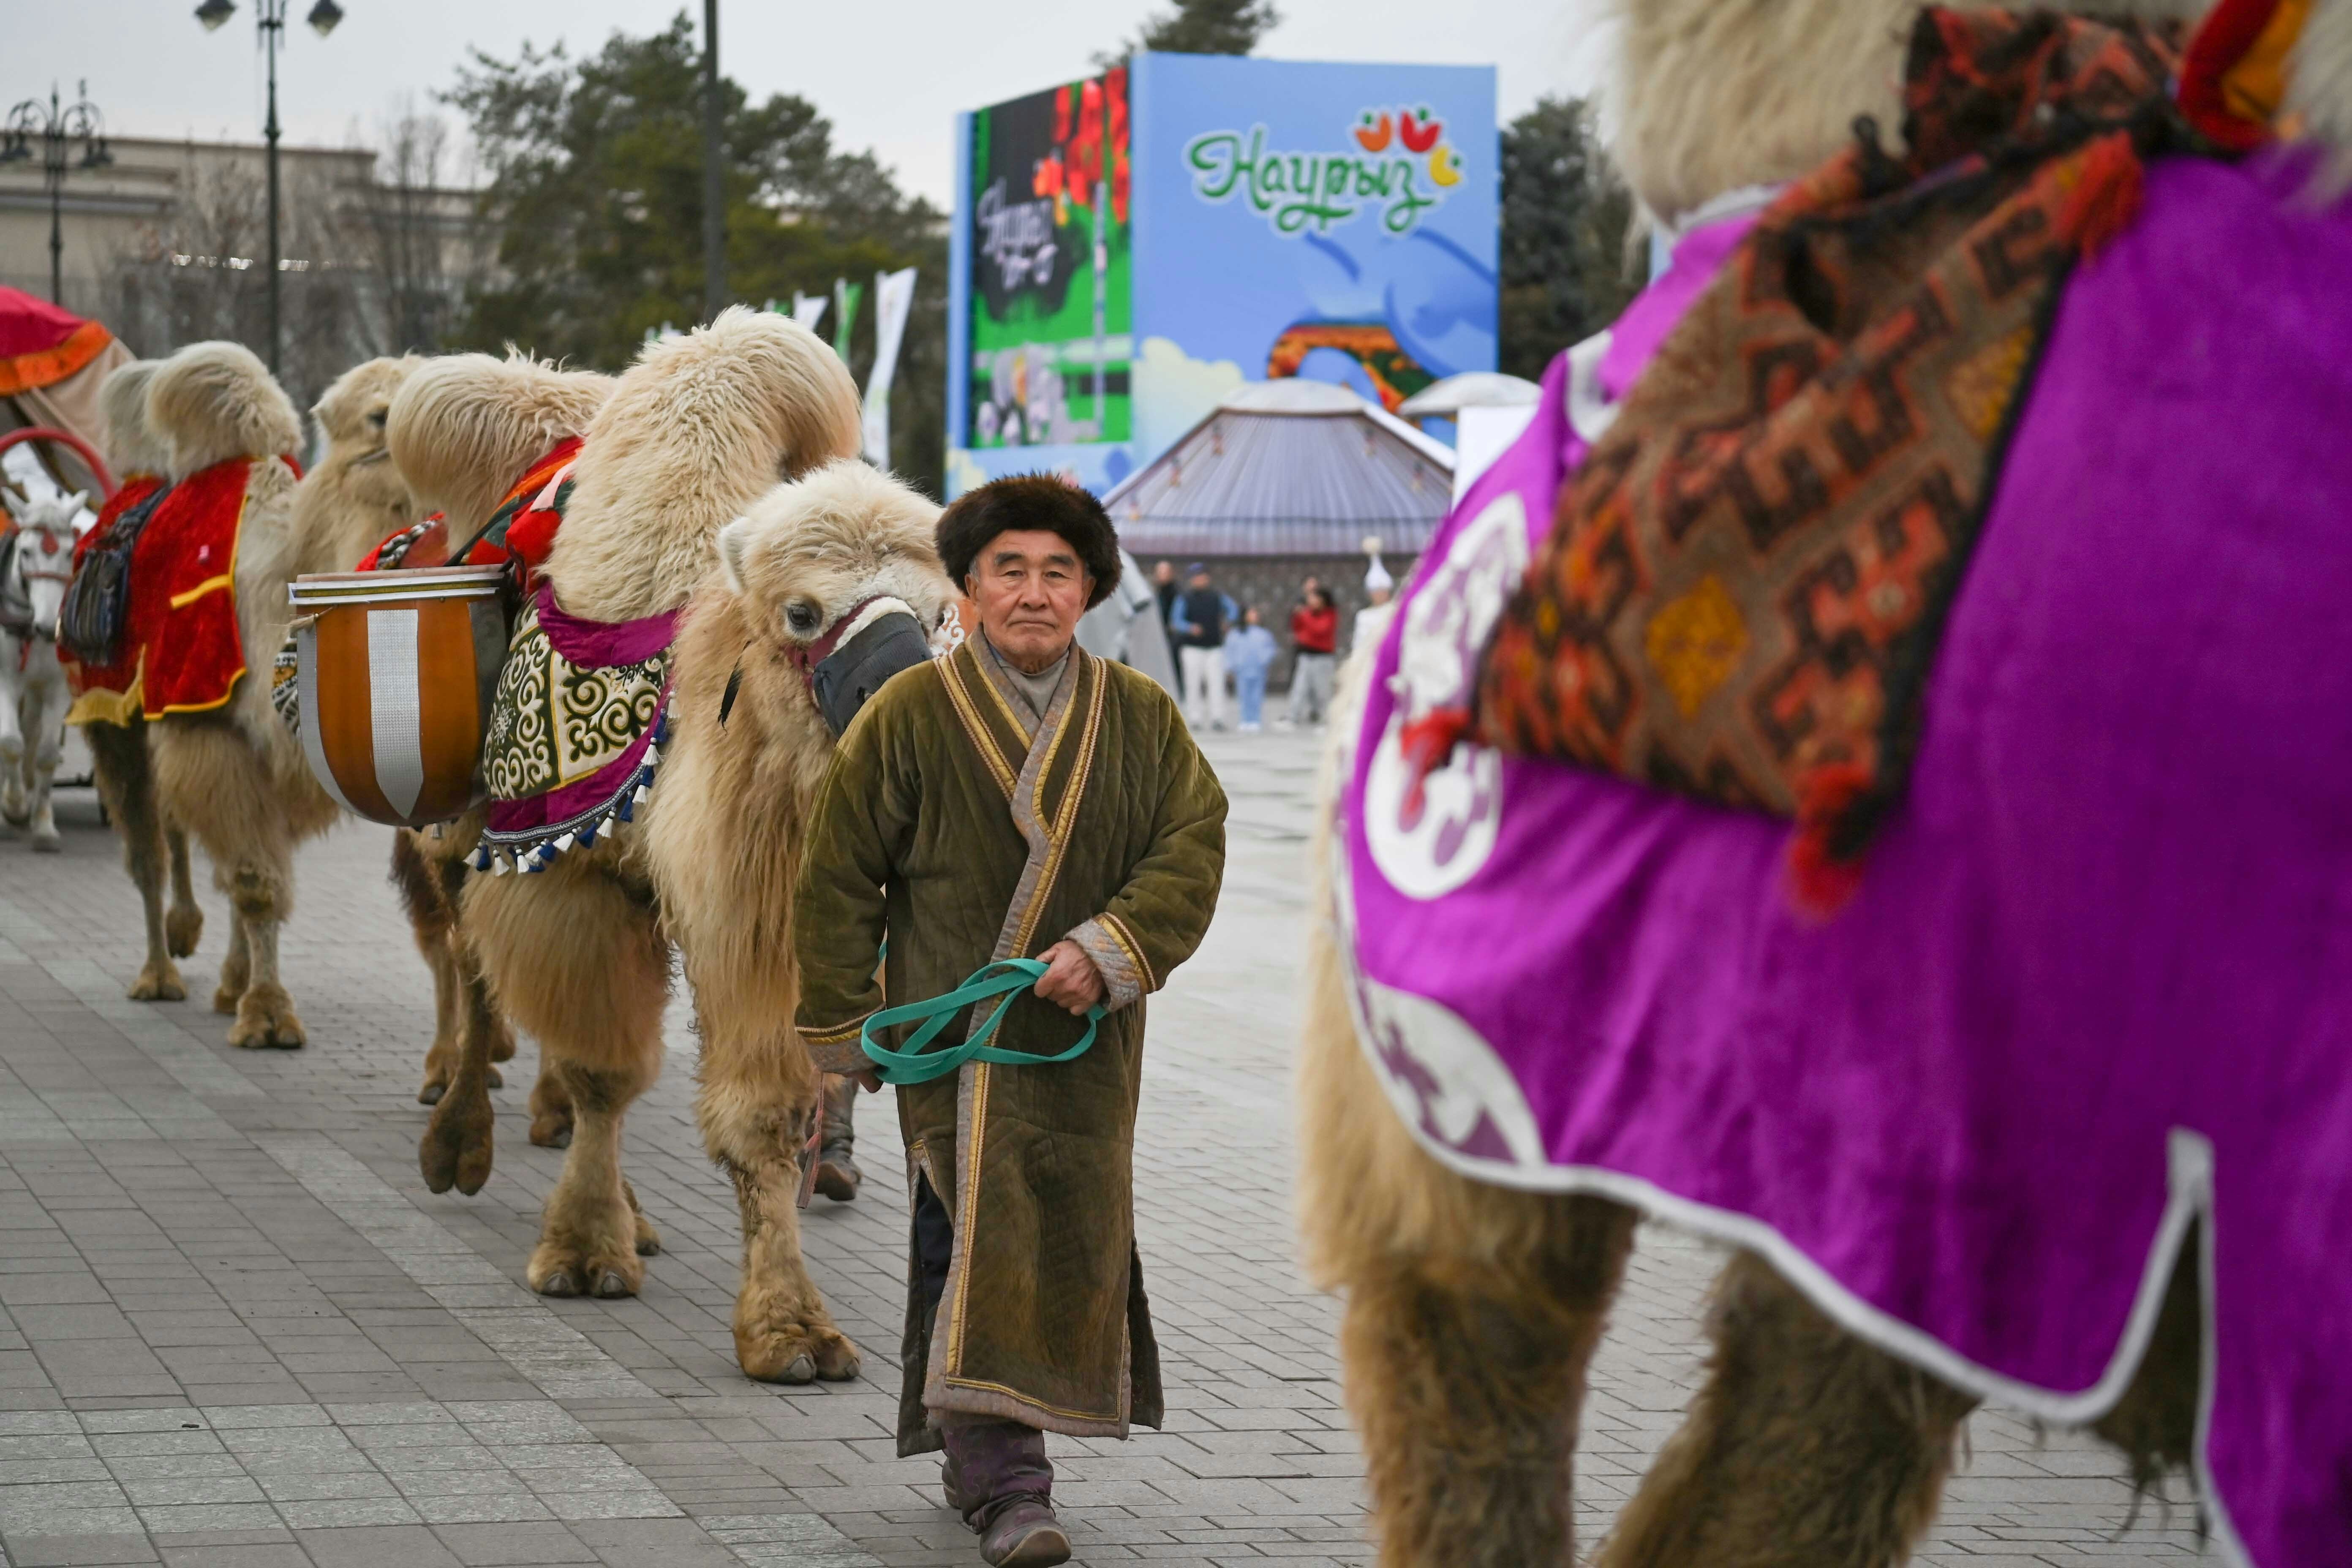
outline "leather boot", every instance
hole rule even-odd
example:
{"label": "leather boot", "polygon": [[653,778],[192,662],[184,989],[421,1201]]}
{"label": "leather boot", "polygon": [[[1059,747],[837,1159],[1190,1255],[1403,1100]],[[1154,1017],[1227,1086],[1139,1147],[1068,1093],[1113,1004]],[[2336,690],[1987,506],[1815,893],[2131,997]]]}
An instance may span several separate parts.
{"label": "leather boot", "polygon": [[959,1422],[945,1428],[946,1458],[942,1475],[943,1493],[982,1540],[982,1557],[993,1568],[1045,1568],[1066,1562],[1071,1554],[1068,1538],[1054,1515],[1050,1500],[1052,1471],[1045,1456],[1043,1432],[1011,1422]]}
{"label": "leather boot", "polygon": [[854,1112],[860,1088],[853,1078],[828,1074],[824,1080],[824,1119],[815,1181],[816,1190],[830,1200],[843,1203],[854,1200],[863,1177],[854,1160]]}

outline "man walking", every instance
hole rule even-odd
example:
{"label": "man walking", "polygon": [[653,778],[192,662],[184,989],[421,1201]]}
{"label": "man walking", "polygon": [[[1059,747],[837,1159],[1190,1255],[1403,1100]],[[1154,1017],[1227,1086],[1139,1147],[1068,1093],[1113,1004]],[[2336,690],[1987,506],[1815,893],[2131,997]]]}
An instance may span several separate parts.
{"label": "man walking", "polygon": [[[916,1191],[898,1447],[902,1456],[944,1448],[943,1491],[999,1568],[1062,1563],[1071,1549],[1053,1512],[1044,1433],[1125,1437],[1131,1421],[1157,1427],[1163,1415],[1158,1361],[1133,1237],[1131,1159],[1147,994],[1196,948],[1213,915],[1223,868],[1224,795],[1171,700],[1153,680],[1074,645],[1079,616],[1113,588],[1121,567],[1112,525],[1094,497],[1047,477],[999,479],[959,498],[938,524],[940,558],[977,606],[982,629],[945,658],[900,673],[872,698],[843,737],[816,806],[795,905],[793,943],[802,984],[797,1025],[821,1067],[842,1072],[871,1068],[858,1047],[862,1024],[880,1007],[946,996],[992,959],[1036,956],[1045,973],[1012,1002],[989,1046],[1032,1057],[1060,1057],[1087,1037],[1089,1009],[1104,1008],[1090,1047],[1065,1062],[976,1061],[897,1091]],[[993,1002],[958,1014],[930,1050],[954,1048]],[[887,1032],[885,1044],[906,1050],[908,1027]],[[874,973],[887,934],[885,983]]]}
{"label": "man walking", "polygon": [[1224,727],[1226,668],[1223,649],[1228,631],[1238,616],[1234,605],[1214,587],[1206,566],[1196,562],[1190,569],[1186,589],[1177,599],[1169,624],[1180,646],[1186,717],[1196,728],[1205,725],[1221,731]]}

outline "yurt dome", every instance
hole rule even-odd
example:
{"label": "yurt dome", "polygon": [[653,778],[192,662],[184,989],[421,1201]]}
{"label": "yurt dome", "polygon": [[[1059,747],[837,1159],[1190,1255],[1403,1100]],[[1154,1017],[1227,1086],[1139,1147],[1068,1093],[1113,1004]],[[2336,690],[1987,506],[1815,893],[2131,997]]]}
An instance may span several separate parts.
{"label": "yurt dome", "polygon": [[1411,556],[1423,550],[1449,508],[1454,455],[1445,446],[1343,386],[1299,378],[1246,384],[1226,396],[1213,412],[1103,498],[1127,549],[1143,555],[1335,556],[1354,554],[1367,533],[1381,535],[1390,550]]}

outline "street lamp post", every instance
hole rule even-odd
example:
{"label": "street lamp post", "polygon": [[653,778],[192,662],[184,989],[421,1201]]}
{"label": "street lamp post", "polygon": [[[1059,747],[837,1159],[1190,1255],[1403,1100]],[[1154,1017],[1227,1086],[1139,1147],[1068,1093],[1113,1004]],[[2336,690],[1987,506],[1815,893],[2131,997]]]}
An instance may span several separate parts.
{"label": "street lamp post", "polygon": [[[113,162],[105,142],[100,111],[87,100],[87,81],[78,83],[79,101],[63,107],[55,85],[47,106],[33,98],[14,106],[0,133],[0,163],[29,160],[35,137],[41,141],[45,184],[49,198],[52,220],[49,245],[53,303],[62,305],[62,256],[61,200],[63,185],[69,166],[94,169]],[[68,165],[68,144],[79,140],[82,150],[79,165]]]}
{"label": "street lamp post", "polygon": [[[278,147],[280,133],[277,98],[277,57],[283,38],[288,0],[257,0],[257,22],[267,58],[267,107],[264,131],[267,148],[267,289],[268,329],[268,365],[274,376],[279,372],[281,332],[280,182]],[[305,19],[322,39],[331,34],[344,16],[336,0],[317,0]],[[219,29],[236,10],[233,0],[204,0],[194,14],[208,32]]]}

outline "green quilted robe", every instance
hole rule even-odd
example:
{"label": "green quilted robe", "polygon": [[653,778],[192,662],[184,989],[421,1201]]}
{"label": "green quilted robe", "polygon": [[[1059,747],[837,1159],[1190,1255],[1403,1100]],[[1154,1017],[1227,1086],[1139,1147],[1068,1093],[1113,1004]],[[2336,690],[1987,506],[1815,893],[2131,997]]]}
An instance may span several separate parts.
{"label": "green quilted robe", "polygon": [[[796,1024],[822,1067],[839,1072],[868,1066],[856,1046],[860,1023],[886,1003],[945,994],[992,957],[1034,956],[1066,936],[1081,943],[1106,978],[1108,1008],[1092,1049],[1069,1063],[1032,1067],[967,1063],[958,1073],[897,1091],[910,1173],[923,1172],[954,1220],[952,1263],[936,1311],[927,1310],[911,1262],[899,1431],[902,1455],[939,1447],[936,1416],[958,1411],[1078,1436],[1126,1436],[1131,1421],[1157,1427],[1163,1413],[1157,1355],[1133,1237],[1131,1163],[1148,995],[1197,948],[1213,914],[1222,879],[1226,799],[1172,700],[1148,678],[1074,647],[1041,722],[992,657],[969,642],[947,658],[900,674],[875,696],[845,734],[818,803],[797,893],[794,942],[802,988]],[[1012,1005],[993,1044],[1047,1056],[1075,1045],[1084,1021],[1024,991]],[[970,1017],[954,1022],[938,1044],[961,1041]],[[887,931],[883,984],[874,971]]]}

